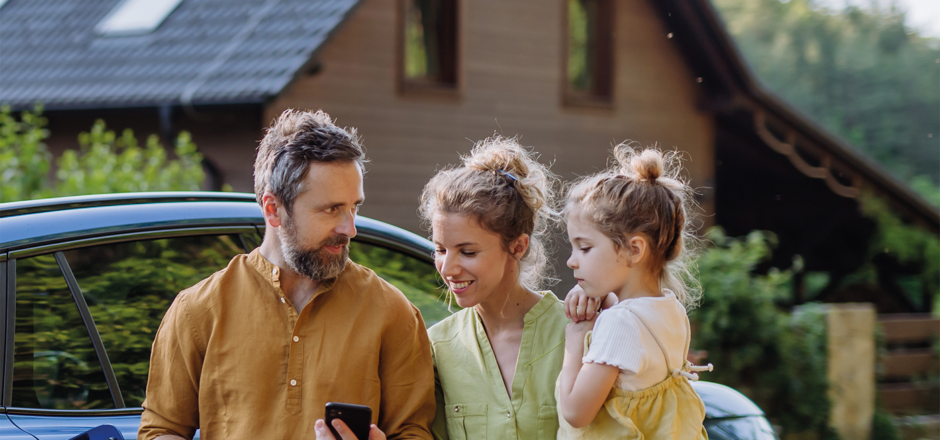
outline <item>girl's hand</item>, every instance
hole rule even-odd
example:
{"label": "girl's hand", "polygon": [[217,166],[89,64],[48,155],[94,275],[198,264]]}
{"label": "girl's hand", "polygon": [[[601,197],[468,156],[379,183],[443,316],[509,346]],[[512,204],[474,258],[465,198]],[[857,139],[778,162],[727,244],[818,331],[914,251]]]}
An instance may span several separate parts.
{"label": "girl's hand", "polygon": [[587,332],[592,330],[596,320],[592,320],[572,321],[566,325],[566,345],[583,347],[584,338]]}
{"label": "girl's hand", "polygon": [[587,320],[593,320],[599,311],[601,306],[601,301],[597,298],[588,297],[579,285],[575,285],[569,292],[564,301],[566,317],[577,323]]}
{"label": "girl's hand", "polygon": [[581,321],[594,319],[600,311],[600,310],[610,308],[618,302],[618,297],[612,292],[601,298],[588,297],[580,286],[577,285],[571,289],[566,297],[564,302],[566,317],[577,323]]}

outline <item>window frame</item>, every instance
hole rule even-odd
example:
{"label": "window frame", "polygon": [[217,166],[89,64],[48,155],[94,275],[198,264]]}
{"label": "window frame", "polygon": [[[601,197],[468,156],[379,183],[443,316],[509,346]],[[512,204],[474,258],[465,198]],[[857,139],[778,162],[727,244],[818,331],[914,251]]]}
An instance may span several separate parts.
{"label": "window frame", "polygon": [[12,399],[12,381],[13,353],[15,319],[8,319],[11,313],[15,315],[15,260],[9,260],[7,253],[3,253],[3,259],[0,263],[0,290],[3,294],[0,298],[0,317],[4,322],[0,329],[0,354],[2,354],[2,365],[0,365],[0,371],[3,375],[0,381],[0,406],[8,406]]}
{"label": "window frame", "polygon": [[461,20],[463,14],[463,0],[454,0],[454,67],[454,80],[452,84],[441,82],[435,82],[416,80],[408,78],[405,72],[406,46],[406,33],[405,28],[407,20],[407,9],[411,0],[396,0],[395,4],[396,12],[396,42],[395,77],[396,87],[399,95],[452,99],[462,97],[463,91],[462,31]]}
{"label": "window frame", "polygon": [[[585,92],[573,90],[568,72],[570,45],[570,19],[569,0],[561,0],[563,20],[561,70],[562,82],[561,86],[562,102],[565,107],[589,107],[607,109],[614,109],[614,103],[616,76],[616,18],[617,8],[614,0],[592,0],[597,2],[600,9],[598,15],[602,21],[597,32],[604,36],[599,39],[601,43],[595,59],[602,58],[604,61],[592,61],[595,65],[594,81],[597,82],[600,74],[603,85],[594,87],[601,89],[600,93],[595,91]],[[605,26],[608,32],[603,32]]]}

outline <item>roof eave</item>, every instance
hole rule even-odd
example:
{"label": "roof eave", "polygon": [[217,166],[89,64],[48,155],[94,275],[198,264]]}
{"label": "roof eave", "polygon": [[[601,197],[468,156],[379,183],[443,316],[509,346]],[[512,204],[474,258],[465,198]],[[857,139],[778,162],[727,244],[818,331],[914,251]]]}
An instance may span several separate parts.
{"label": "roof eave", "polygon": [[756,76],[748,67],[709,0],[659,0],[653,2],[660,10],[666,22],[671,24],[674,14],[693,35],[689,36],[676,35],[680,48],[691,62],[694,74],[711,76],[702,79],[706,89],[719,96],[719,107],[714,109],[721,114],[742,110],[753,113],[763,110],[773,118],[789,126],[804,139],[831,154],[834,159],[857,173],[877,192],[887,196],[914,217],[914,221],[925,226],[934,233],[940,232],[940,210],[932,205],[908,186],[891,175],[880,166],[858,152],[852,147],[787,104],[755,80]]}

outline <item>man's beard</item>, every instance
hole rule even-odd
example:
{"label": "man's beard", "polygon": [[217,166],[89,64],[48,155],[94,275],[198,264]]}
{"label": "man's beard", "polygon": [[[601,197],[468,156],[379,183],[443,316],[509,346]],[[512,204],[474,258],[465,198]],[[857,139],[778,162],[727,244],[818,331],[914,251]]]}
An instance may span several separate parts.
{"label": "man's beard", "polygon": [[[280,240],[283,255],[286,262],[294,271],[315,281],[321,281],[337,277],[343,270],[348,260],[349,245],[349,237],[342,235],[336,235],[329,238],[320,243],[319,247],[312,249],[302,249],[298,243],[296,229],[292,218],[288,216],[278,230],[278,236]],[[340,255],[334,255],[323,247],[325,246],[339,246],[343,245]]]}

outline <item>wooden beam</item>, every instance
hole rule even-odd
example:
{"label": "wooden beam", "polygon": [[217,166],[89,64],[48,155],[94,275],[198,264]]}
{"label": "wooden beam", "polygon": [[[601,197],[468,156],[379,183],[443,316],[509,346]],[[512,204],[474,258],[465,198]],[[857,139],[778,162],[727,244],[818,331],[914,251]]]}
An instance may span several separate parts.
{"label": "wooden beam", "polygon": [[878,320],[883,328],[885,336],[885,342],[888,344],[896,344],[916,342],[925,342],[934,337],[940,336],[940,319],[934,318],[929,314],[892,314],[890,315],[881,315]]}
{"label": "wooden beam", "polygon": [[919,410],[927,410],[931,412],[935,412],[937,407],[940,407],[940,403],[937,398],[935,387],[927,383],[899,383],[897,384],[883,384],[878,386],[878,392],[881,403],[886,410],[897,413],[906,413],[915,412]]}
{"label": "wooden beam", "polygon": [[902,379],[920,376],[924,376],[929,373],[937,371],[937,362],[930,348],[924,349],[894,350],[888,352],[883,358],[882,363],[884,370],[884,377],[890,379]]}

